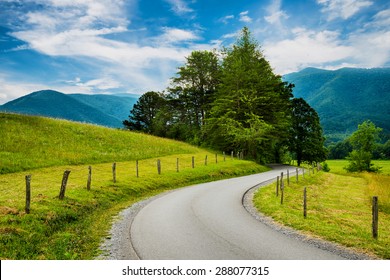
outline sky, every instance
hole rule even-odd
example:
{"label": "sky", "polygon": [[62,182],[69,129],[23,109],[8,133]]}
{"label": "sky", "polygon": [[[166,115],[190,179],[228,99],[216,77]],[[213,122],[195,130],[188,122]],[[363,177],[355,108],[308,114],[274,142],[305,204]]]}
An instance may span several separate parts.
{"label": "sky", "polygon": [[185,58],[194,50],[218,50],[233,45],[244,25],[248,27],[276,74],[282,75],[311,67],[327,69],[338,69],[344,67],[372,68],[377,67],[390,67],[390,2],[385,0],[216,0],[0,0],[0,105],[37,90],[52,89],[67,93],[129,93],[142,94],[148,91],[164,91],[177,72],[177,68],[185,63]]}

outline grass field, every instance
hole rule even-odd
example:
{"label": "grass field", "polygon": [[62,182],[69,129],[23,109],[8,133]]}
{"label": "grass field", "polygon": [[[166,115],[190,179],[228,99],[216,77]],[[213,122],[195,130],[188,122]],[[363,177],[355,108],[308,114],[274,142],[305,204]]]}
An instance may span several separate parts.
{"label": "grass field", "polygon": [[[374,255],[380,258],[390,259],[390,179],[389,172],[390,162],[373,162],[383,167],[382,174],[365,173],[361,174],[349,174],[342,168],[347,165],[347,161],[327,161],[332,172],[328,173],[323,172],[310,176],[305,176],[305,179],[300,178],[299,183],[293,182],[285,190],[284,204],[280,205],[280,198],[275,196],[275,185],[273,184],[259,190],[256,194],[254,200],[256,206],[261,212],[286,225],[299,230],[308,235],[319,237],[345,245],[358,251]],[[371,202],[374,195],[379,196],[379,238],[376,240],[372,238],[371,229]],[[308,194],[308,215],[306,220],[303,216],[303,190],[306,186]]]}
{"label": "grass field", "polygon": [[[352,172],[352,174],[347,172],[344,168],[348,165],[348,160],[327,160],[328,165],[331,173],[339,174],[344,175],[354,175]],[[379,174],[380,175],[390,175],[390,160],[373,160],[372,163],[374,166],[381,167]]]}
{"label": "grass field", "polygon": [[[4,174],[0,174],[0,259],[91,259],[98,255],[99,245],[110,229],[113,218],[118,212],[133,203],[164,191],[192,184],[266,171],[267,168],[248,161],[225,159],[220,153],[217,164],[214,152],[201,149],[179,142],[150,136],[83,124],[33,117],[5,114],[0,114],[0,170]],[[31,214],[25,214],[25,178],[26,174],[31,174]],[[62,177],[65,170],[71,170],[64,200],[58,199]],[[93,166],[91,191],[86,189],[89,165]],[[115,160],[117,164],[116,183],[113,182],[112,164]],[[161,175],[157,174],[156,160],[161,159]],[[139,177],[136,176],[136,158],[139,162]],[[195,159],[195,168],[191,168],[193,155]],[[177,172],[177,159],[179,159],[179,172]],[[204,165],[207,154],[208,164]]]}
{"label": "grass field", "polygon": [[198,148],[185,143],[138,133],[133,133],[116,129],[109,129],[104,127],[61,120],[39,117],[28,117],[23,115],[0,113],[0,174],[28,170],[45,167],[65,165],[74,165],[133,160],[159,157],[174,154],[184,154],[201,152]]}

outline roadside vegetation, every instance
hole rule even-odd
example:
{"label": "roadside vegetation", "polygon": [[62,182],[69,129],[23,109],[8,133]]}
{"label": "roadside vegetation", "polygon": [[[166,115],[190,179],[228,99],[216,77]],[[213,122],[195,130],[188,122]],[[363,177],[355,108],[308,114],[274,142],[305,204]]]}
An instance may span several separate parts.
{"label": "roadside vegetation", "polygon": [[[214,152],[194,147],[184,143],[150,136],[71,122],[15,115],[1,114],[2,137],[1,146],[1,167],[4,174],[0,174],[0,259],[92,259],[99,254],[99,245],[110,229],[113,218],[117,213],[135,202],[165,191],[197,183],[238,176],[265,171],[266,167],[244,160],[231,159],[229,154],[225,162],[222,154],[218,154],[218,164]],[[26,174],[31,174],[31,207],[30,214],[25,213],[26,184],[25,179]],[[70,169],[70,174],[64,200],[58,199],[63,172]],[[92,181],[90,191],[86,189],[89,165],[92,165]],[[112,164],[116,160],[116,183],[113,182]],[[161,161],[161,174],[157,174],[156,159]],[[136,177],[136,159],[138,159],[139,173]],[[179,157],[179,172],[177,172],[177,161]],[[206,166],[205,162],[206,154],[209,158]],[[194,168],[192,168],[192,156],[194,160]],[[14,172],[29,169],[28,171]]]}
{"label": "roadside vegetation", "polygon": [[[275,183],[260,189],[255,195],[254,202],[259,211],[271,217],[276,221],[298,230],[307,235],[318,237],[350,247],[357,251],[367,253],[385,259],[390,259],[390,161],[373,161],[375,165],[382,166],[382,173],[349,173],[343,168],[348,164],[348,160],[336,161],[327,161],[331,173],[320,172],[310,176],[306,174],[304,180],[301,175],[297,184],[293,178],[290,185],[285,187],[284,202],[281,206],[280,197],[275,196]],[[379,235],[377,240],[372,237],[371,230],[372,215],[371,210],[372,196],[379,196]],[[307,219],[303,217],[303,188],[307,187]]]}

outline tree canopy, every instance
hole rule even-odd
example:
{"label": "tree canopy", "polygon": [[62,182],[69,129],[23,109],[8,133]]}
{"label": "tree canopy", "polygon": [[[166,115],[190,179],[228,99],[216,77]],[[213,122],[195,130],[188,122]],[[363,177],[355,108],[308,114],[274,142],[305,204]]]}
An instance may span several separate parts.
{"label": "tree canopy", "polygon": [[294,86],[282,80],[281,76],[274,74],[271,66],[264,56],[258,43],[252,36],[248,28],[243,28],[235,44],[219,52],[213,51],[194,51],[187,57],[183,66],[179,67],[176,76],[172,78],[171,83],[164,94],[152,93],[146,93],[133,108],[128,121],[123,122],[129,129],[139,130],[161,136],[177,139],[227,152],[239,152],[252,159],[262,162],[280,162],[285,154],[290,150],[298,154],[298,149],[291,137],[302,138],[303,134],[291,128],[293,124],[299,126],[298,122],[305,122],[308,116],[311,122],[303,124],[306,130],[302,132],[306,138],[310,138],[315,145],[311,147],[305,146],[304,152],[299,152],[300,161],[321,161],[324,157],[322,129],[320,129],[318,117],[313,109],[305,103],[303,107],[307,112],[307,117],[303,111],[298,113],[299,105],[294,106],[292,90]]}
{"label": "tree canopy", "polygon": [[326,151],[324,147],[324,143],[325,139],[322,134],[322,130],[319,117],[315,110],[302,98],[294,98],[292,101],[292,114],[290,130],[290,143],[291,151],[295,154],[297,161],[299,167],[304,160],[309,163],[325,161],[326,157]]}
{"label": "tree canopy", "polygon": [[350,152],[348,157],[349,161],[349,165],[345,168],[350,172],[373,171],[378,171],[378,169],[373,167],[371,163],[373,152],[375,148],[376,142],[379,138],[379,133],[383,130],[375,126],[375,124],[368,120],[358,125],[358,129],[350,136],[349,141],[354,149]]}
{"label": "tree canopy", "polygon": [[264,57],[257,42],[252,37],[248,29],[244,28],[241,32],[241,36],[233,47],[224,50],[223,60],[221,68],[220,82],[216,90],[216,98],[212,105],[211,111],[204,130],[204,139],[210,146],[223,150],[240,150],[251,157],[263,161],[274,157],[278,144],[287,138],[286,130],[288,122],[288,114],[289,100],[292,96],[291,90],[292,86],[281,81],[281,77],[274,74],[268,62]]}

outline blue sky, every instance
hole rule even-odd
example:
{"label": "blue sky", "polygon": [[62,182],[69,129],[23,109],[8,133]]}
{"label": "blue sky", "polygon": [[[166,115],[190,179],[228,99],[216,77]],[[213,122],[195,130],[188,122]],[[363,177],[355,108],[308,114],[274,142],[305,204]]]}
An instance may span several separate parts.
{"label": "blue sky", "polygon": [[298,71],[307,67],[315,67],[327,69],[337,69],[343,67],[390,67],[390,5],[388,0],[298,0],[294,1],[270,0],[122,0],[0,0],[0,104],[37,90],[53,89],[68,93],[143,93],[150,90],[163,91],[169,84],[169,80],[175,75],[177,67],[183,64],[186,56],[194,50],[209,50],[231,45],[236,39],[238,33],[244,26],[248,26],[277,75]]}

